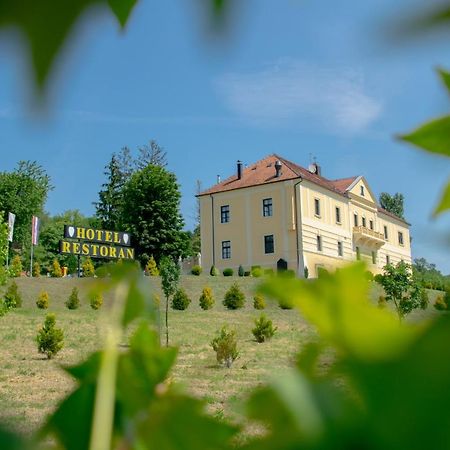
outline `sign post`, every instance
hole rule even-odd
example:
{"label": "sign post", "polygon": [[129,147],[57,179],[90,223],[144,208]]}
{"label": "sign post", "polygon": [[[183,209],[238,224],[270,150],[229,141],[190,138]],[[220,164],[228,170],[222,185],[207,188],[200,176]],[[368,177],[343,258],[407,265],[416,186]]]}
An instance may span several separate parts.
{"label": "sign post", "polygon": [[34,276],[33,275],[33,260],[34,246],[38,245],[39,227],[39,218],[35,216],[32,216],[32,236],[31,247],[30,268],[30,277]]}

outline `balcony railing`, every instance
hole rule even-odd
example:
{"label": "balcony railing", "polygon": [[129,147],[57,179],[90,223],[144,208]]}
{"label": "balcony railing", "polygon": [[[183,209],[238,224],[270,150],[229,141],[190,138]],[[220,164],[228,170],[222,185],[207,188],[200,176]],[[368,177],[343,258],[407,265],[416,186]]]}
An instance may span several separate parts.
{"label": "balcony railing", "polygon": [[385,244],[385,239],[384,234],[378,232],[363,226],[356,226],[352,228],[355,241],[361,242],[367,245],[374,245],[380,247]]}

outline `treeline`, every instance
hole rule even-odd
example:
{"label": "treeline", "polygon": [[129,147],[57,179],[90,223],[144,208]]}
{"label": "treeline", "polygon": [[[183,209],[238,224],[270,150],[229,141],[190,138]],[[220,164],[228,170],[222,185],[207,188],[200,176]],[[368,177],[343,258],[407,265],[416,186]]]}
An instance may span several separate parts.
{"label": "treeline", "polygon": [[[144,268],[151,256],[158,264],[162,256],[169,256],[175,259],[187,257],[199,251],[199,227],[198,223],[195,232],[183,231],[184,221],[180,211],[180,187],[174,174],[167,170],[167,153],[153,140],[148,144],[138,148],[135,157],[129,148],[125,147],[113,154],[105,167],[105,180],[95,202],[95,215],[88,218],[77,210],[71,210],[53,216],[45,212],[45,204],[49,193],[53,188],[50,178],[43,167],[35,162],[20,161],[13,172],[0,172],[0,266],[4,269],[7,260],[11,261],[15,256],[19,256],[26,271],[30,267],[31,227],[32,216],[40,217],[40,228],[38,245],[34,246],[34,261],[38,262],[44,275],[49,272],[55,260],[62,266],[67,266],[69,273],[75,273],[77,269],[77,257],[73,255],[59,255],[59,241],[63,235],[64,224],[105,229],[115,231],[128,231],[132,236],[132,245],[136,251],[136,257]],[[8,213],[16,214],[13,241],[8,245]]]}
{"label": "treeline", "polygon": [[430,263],[424,258],[415,258],[412,267],[415,278],[424,288],[438,290],[450,290],[450,275],[445,276],[437,269],[435,264]]}

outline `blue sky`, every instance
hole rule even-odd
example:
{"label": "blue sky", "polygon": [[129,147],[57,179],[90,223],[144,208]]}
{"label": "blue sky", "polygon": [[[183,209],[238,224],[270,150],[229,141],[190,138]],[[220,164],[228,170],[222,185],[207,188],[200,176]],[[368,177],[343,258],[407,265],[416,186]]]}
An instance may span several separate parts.
{"label": "blue sky", "polygon": [[12,170],[19,159],[35,159],[46,168],[55,186],[45,207],[52,214],[76,208],[88,215],[94,212],[93,203],[104,179],[103,170],[112,153],[126,145],[134,149],[154,138],[168,151],[169,169],[176,173],[183,193],[182,210],[188,228],[193,229],[196,179],[201,180],[204,189],[215,183],[217,173],[225,178],[234,172],[237,158],[249,164],[273,152],[306,166],[312,153],[321,165],[323,175],[331,179],[363,174],[376,194],[402,192],[406,198],[406,218],[412,225],[413,257],[424,256],[446,273],[450,273],[449,242],[450,215],[431,222],[430,213],[449,174],[448,160],[426,155],[392,139],[396,133],[408,131],[425,120],[448,112],[450,104],[433,70],[438,65],[450,67],[447,39],[431,36],[396,41],[388,37],[393,24],[407,13],[415,10],[424,2],[413,0],[340,0],[287,0],[283,1],[249,0],[236,11],[227,33],[223,38],[211,33],[205,15],[196,1],[176,0],[161,2],[140,0],[123,34],[107,11],[93,9],[78,25],[59,60],[50,82],[49,100],[45,112],[33,113],[24,50],[4,32],[0,34],[0,170]]}

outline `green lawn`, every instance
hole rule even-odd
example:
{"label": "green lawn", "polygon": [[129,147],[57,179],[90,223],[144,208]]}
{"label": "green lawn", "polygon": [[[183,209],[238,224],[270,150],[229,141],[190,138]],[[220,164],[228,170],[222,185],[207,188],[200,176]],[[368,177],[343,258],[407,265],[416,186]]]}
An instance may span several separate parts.
{"label": "green lawn", "polygon": [[[295,310],[281,310],[276,304],[268,303],[265,313],[279,329],[273,339],[263,344],[256,343],[251,332],[254,320],[261,312],[253,309],[253,291],[258,281],[251,278],[195,276],[184,276],[181,283],[193,301],[186,311],[169,311],[170,344],[179,347],[179,356],[172,375],[173,381],[181,384],[191,393],[206,400],[209,411],[234,419],[238,418],[237,406],[250,389],[266,382],[292,365],[297,351],[306,343],[315,338],[315,332]],[[43,423],[47,415],[54,409],[57,402],[73,389],[73,380],[61,370],[61,366],[77,363],[84,359],[102,344],[102,321],[98,319],[105,315],[106,309],[95,311],[90,308],[84,293],[92,279],[33,279],[19,278],[17,283],[23,298],[23,307],[15,310],[0,318],[0,421],[24,433],[30,433]],[[65,334],[65,346],[55,359],[49,360],[37,352],[35,336],[48,311],[56,312],[57,326],[62,327]],[[231,369],[218,368],[210,343],[217,329],[225,324],[235,327],[238,335],[240,356]],[[237,311],[227,311],[221,303],[226,290],[237,280],[247,297],[246,307]],[[217,303],[212,310],[204,311],[197,305],[202,288],[207,285],[212,288]],[[81,308],[71,311],[63,305],[74,286],[80,288]],[[38,310],[34,303],[41,289],[47,290],[50,296],[50,310]],[[425,315],[436,314],[431,306],[427,311],[413,313],[411,319],[418,320]],[[162,297],[158,278],[145,278]],[[373,299],[379,298],[379,289],[374,286]],[[112,300],[107,296],[104,301],[106,306]]]}

